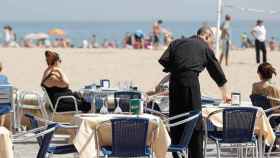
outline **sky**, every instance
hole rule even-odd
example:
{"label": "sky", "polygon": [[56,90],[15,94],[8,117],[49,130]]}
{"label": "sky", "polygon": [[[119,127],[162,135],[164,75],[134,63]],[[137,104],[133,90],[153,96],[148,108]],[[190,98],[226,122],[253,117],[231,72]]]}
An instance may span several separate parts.
{"label": "sky", "polygon": [[[207,21],[216,19],[217,0],[141,0],[0,0],[0,19],[3,21],[149,21],[157,19],[160,19],[172,21]],[[224,3],[247,8],[252,8],[269,11],[270,10],[280,10],[280,0],[224,0]],[[232,9],[225,8],[224,12],[232,15],[236,20],[254,20],[258,18],[280,20],[280,12],[275,15],[265,14],[261,13],[243,12],[237,9],[230,10]]]}

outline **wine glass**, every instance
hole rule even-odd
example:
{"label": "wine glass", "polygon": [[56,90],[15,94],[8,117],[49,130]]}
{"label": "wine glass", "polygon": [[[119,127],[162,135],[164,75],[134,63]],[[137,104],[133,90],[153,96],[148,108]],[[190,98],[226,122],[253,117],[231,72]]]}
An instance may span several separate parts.
{"label": "wine glass", "polygon": [[120,98],[116,98],[117,102],[117,106],[115,110],[113,111],[116,113],[121,113],[122,111],[122,110],[119,105]]}
{"label": "wine glass", "polygon": [[105,98],[102,98],[102,102],[103,104],[100,110],[100,113],[105,114],[109,113],[108,112],[108,107],[107,109]]}

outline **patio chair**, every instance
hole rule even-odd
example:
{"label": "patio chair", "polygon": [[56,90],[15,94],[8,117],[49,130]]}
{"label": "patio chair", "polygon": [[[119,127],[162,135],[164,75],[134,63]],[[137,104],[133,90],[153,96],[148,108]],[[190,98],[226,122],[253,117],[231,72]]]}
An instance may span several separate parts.
{"label": "patio chair", "polygon": [[[60,145],[56,145],[58,146],[51,145],[52,141],[52,139],[54,136],[55,130],[61,128],[78,128],[75,126],[71,126],[65,125],[50,121],[45,120],[38,117],[36,117],[31,114],[25,114],[26,117],[29,118],[32,128],[33,129],[22,134],[17,135],[16,137],[19,137],[27,133],[34,133],[35,135],[30,137],[32,138],[36,137],[39,145],[40,146],[39,151],[37,155],[37,158],[44,158],[49,157],[49,158],[53,155],[60,155],[64,154],[77,153],[77,151],[74,145],[72,144]],[[47,130],[45,131],[43,130],[46,126],[39,127],[39,122],[42,122],[47,124]],[[26,138],[22,139],[26,141]]]}
{"label": "patio chair", "polygon": [[10,116],[10,128],[13,132],[15,130],[12,130],[16,128],[16,118],[15,107],[13,99],[13,94],[14,94],[13,90],[14,90],[12,85],[8,85],[9,84],[5,85],[0,85],[0,115],[4,115],[9,113],[13,113]]}
{"label": "patio chair", "polygon": [[261,95],[250,95],[250,98],[253,105],[254,106],[263,108],[263,110],[266,110],[271,108],[271,104],[269,98],[268,100],[267,96]]}
{"label": "patio chair", "polygon": [[[73,96],[62,96],[58,98],[54,106],[45,88],[43,86],[42,89],[44,93],[45,102],[46,100],[48,105],[49,103],[51,110],[51,115],[50,120],[53,121],[54,121],[55,115],[59,114],[63,115],[64,114],[72,114],[74,115],[80,113],[80,111],[78,109],[77,101],[75,97]],[[58,112],[57,109],[59,102],[63,100],[64,99],[72,99],[75,107],[75,110],[73,111]]]}
{"label": "patio chair", "polygon": [[119,103],[120,109],[121,107],[122,112],[130,112],[131,108],[130,110],[129,100],[132,99],[141,99],[142,94],[140,92],[132,91],[118,91],[120,92],[116,92],[114,93],[115,103],[115,107],[117,107],[117,98],[120,98]]}
{"label": "patio chair", "polygon": [[[268,117],[269,121],[273,128],[276,138],[280,139],[280,123],[279,125],[280,119],[280,114],[278,113],[273,113],[274,110],[280,109],[280,104],[276,106],[272,107],[270,103],[271,100],[274,101],[280,102],[280,99],[268,96],[258,95],[251,95],[250,97],[252,102],[254,106],[258,106],[263,107],[264,104],[265,110],[264,110],[266,114]],[[272,153],[274,154],[277,152],[272,152],[273,146],[273,145],[271,145],[267,154],[267,158],[268,156],[269,158]],[[279,151],[278,153],[280,153]]]}
{"label": "patio chair", "polygon": [[[278,125],[273,129],[274,131],[275,137],[276,135],[276,140],[279,139],[280,139],[280,123],[278,123]],[[273,114],[269,115],[268,120],[269,118],[270,123],[272,121],[270,120],[277,118],[279,121],[280,119],[280,115],[278,112],[277,114]],[[273,146],[274,145],[271,145],[267,154],[267,157],[270,158],[271,156],[271,154],[280,154],[280,152],[272,152]]]}
{"label": "patio chair", "polygon": [[[226,108],[217,112],[213,112],[216,114],[220,112],[223,112],[223,125],[222,132],[218,134],[214,133],[209,134],[208,137],[214,141],[215,141],[217,149],[217,154],[218,158],[220,158],[221,150],[222,145],[231,145],[229,146],[223,146],[223,148],[238,148],[243,149],[243,147],[247,149],[248,148],[254,148],[256,152],[257,158],[258,156],[258,148],[257,141],[254,135],[254,132],[255,122],[257,110],[256,108],[238,107],[235,107],[231,108]],[[213,114],[209,114],[209,116],[207,119],[208,121],[212,115],[213,117]],[[254,157],[254,151],[253,153],[252,157],[253,155]]]}
{"label": "patio chair", "polygon": [[34,91],[19,91],[18,94],[18,98],[17,96],[18,103],[16,108],[16,112],[18,116],[18,118],[17,123],[20,128],[21,126],[21,121],[23,110],[39,110],[41,113],[42,117],[46,120],[48,120],[48,116],[47,111],[43,102],[43,97],[38,93]]}
{"label": "patio chair", "polygon": [[[152,152],[150,147],[146,145],[147,140],[147,136],[149,121],[148,119],[140,118],[136,117],[138,118],[118,118],[103,122],[100,126],[98,126],[96,130],[97,134],[96,133],[97,140],[99,140],[98,138],[99,134],[104,126],[111,124],[112,128],[112,146],[101,146],[101,151],[105,156],[106,158],[109,157],[141,157],[145,156],[148,157],[152,157]],[[99,145],[99,141],[97,141],[98,143]]]}
{"label": "patio chair", "polygon": [[192,112],[186,113],[180,116],[175,116],[168,119],[168,121],[176,120],[183,117],[185,119],[176,122],[167,124],[168,127],[171,128],[179,125],[184,124],[184,130],[183,134],[180,139],[180,143],[178,144],[171,144],[168,149],[168,152],[174,152],[178,153],[181,157],[188,158],[188,148],[192,135],[192,134],[201,114],[201,112],[193,111]]}

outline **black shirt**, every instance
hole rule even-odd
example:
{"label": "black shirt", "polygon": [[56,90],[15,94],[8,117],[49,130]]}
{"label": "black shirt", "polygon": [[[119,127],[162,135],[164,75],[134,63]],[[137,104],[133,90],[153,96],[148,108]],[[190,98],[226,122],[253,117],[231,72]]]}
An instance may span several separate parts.
{"label": "black shirt", "polygon": [[[175,78],[180,78],[180,80],[183,84],[187,84],[189,76],[193,76],[193,73],[197,75],[206,68],[209,74],[219,87],[223,86],[227,81],[223,72],[220,65],[215,57],[213,50],[207,45],[207,43],[197,36],[192,36],[194,37],[188,38],[178,39],[172,42],[164,53],[159,60],[159,62],[164,68],[164,72],[169,72],[177,77]],[[192,75],[188,75],[191,73]]]}

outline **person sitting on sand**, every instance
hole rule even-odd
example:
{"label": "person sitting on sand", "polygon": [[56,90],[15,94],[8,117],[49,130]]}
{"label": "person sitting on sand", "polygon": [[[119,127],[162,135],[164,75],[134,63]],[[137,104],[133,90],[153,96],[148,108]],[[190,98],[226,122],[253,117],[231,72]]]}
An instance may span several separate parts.
{"label": "person sitting on sand", "polygon": [[123,48],[128,48],[129,49],[133,48],[133,37],[132,36],[128,31],[125,35],[124,39],[123,40]]}
{"label": "person sitting on sand", "polygon": [[275,38],[276,37],[271,37],[271,40],[270,38],[268,45],[269,43],[269,47],[271,51],[273,51],[277,49],[278,45],[277,46],[277,42]]}
{"label": "person sitting on sand", "polygon": [[134,46],[133,44],[134,49],[143,49],[144,47],[144,38],[145,36],[143,31],[141,30],[137,30],[134,34],[134,44],[133,42]]}
{"label": "person sitting on sand", "polygon": [[[63,71],[60,66],[61,62],[59,55],[55,52],[50,51],[46,51],[45,54],[47,65],[48,66],[44,72],[41,83],[41,86],[45,88],[52,103],[54,106],[56,103],[58,98],[62,96],[73,96],[77,99],[78,109],[84,112],[88,112],[91,108],[91,105],[83,100],[78,93],[74,92],[72,92],[69,88],[70,83],[69,80]],[[75,109],[74,103],[73,100],[69,99],[64,99],[59,102],[56,112],[69,111],[74,111]]]}

